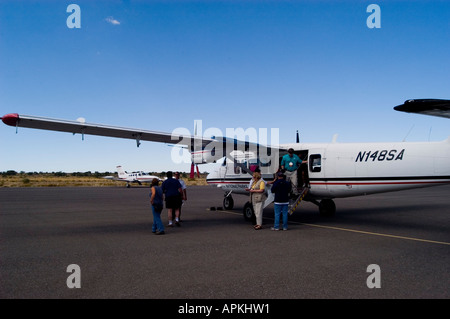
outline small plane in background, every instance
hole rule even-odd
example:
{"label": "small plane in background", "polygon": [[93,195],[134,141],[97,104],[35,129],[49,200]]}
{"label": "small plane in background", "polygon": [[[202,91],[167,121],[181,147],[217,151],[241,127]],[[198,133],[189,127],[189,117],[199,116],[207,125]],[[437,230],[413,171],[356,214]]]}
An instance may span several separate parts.
{"label": "small plane in background", "polygon": [[131,187],[130,183],[137,183],[142,186],[142,183],[151,183],[154,178],[156,178],[161,181],[161,178],[157,176],[151,175],[142,171],[133,172],[129,173],[123,170],[122,166],[117,166],[118,177],[112,176],[108,176],[102,177],[106,179],[118,181],[122,181],[126,182],[126,187],[129,188]]}

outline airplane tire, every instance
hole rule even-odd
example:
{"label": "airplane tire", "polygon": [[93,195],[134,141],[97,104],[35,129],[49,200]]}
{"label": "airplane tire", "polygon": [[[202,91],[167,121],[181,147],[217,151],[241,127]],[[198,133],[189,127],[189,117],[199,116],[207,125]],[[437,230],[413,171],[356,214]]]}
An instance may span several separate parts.
{"label": "airplane tire", "polygon": [[247,222],[248,221],[256,222],[256,217],[253,210],[253,205],[249,202],[248,202],[244,205],[243,212],[244,218]]}
{"label": "airplane tire", "polygon": [[225,196],[223,202],[223,206],[225,210],[229,210],[233,209],[234,205],[234,201],[232,197],[233,196]]}
{"label": "airplane tire", "polygon": [[331,199],[323,199],[319,204],[319,211],[322,216],[327,217],[332,217],[334,216],[336,211],[336,207],[334,201]]}

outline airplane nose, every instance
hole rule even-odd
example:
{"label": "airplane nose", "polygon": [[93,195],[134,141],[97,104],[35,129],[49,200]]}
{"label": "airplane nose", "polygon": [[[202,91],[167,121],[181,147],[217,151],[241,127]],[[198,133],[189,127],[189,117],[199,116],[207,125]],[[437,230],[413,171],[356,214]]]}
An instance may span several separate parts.
{"label": "airplane nose", "polygon": [[6,115],[5,115],[1,118],[4,124],[11,126],[16,126],[19,120],[19,115],[16,113],[11,113]]}

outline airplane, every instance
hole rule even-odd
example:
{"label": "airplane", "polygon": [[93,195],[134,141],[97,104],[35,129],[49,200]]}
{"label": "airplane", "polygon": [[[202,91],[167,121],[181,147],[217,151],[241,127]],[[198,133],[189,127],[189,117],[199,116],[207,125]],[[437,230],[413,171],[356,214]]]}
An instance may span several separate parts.
{"label": "airplane", "polygon": [[133,172],[129,173],[123,170],[122,166],[117,166],[118,177],[112,176],[107,176],[103,177],[103,178],[111,180],[122,181],[126,182],[126,187],[130,189],[130,183],[137,183],[142,186],[142,183],[151,183],[154,178],[158,179],[160,181],[162,180],[157,176],[151,175],[142,171]]}
{"label": "airplane", "polygon": [[[233,209],[232,194],[248,194],[245,190],[251,178],[251,174],[255,167],[259,167],[265,180],[270,182],[278,168],[281,157],[286,154],[288,149],[293,148],[298,157],[309,160],[307,166],[303,171],[309,187],[301,187],[290,208],[291,214],[303,199],[318,205],[320,214],[324,216],[334,216],[336,209],[333,199],[449,184],[450,180],[450,139],[438,142],[345,143],[338,143],[334,141],[330,143],[296,143],[273,145],[265,145],[234,138],[213,136],[209,138],[200,136],[175,134],[87,123],[83,121],[70,121],[11,113],[1,117],[4,124],[18,128],[23,127],[73,133],[95,135],[135,140],[138,148],[142,140],[171,144],[175,143],[184,146],[191,154],[192,162],[198,164],[218,162],[219,157],[225,159],[215,170],[208,174],[207,179],[208,184],[217,186],[225,191],[223,204],[226,209]],[[411,99],[393,108],[398,111],[450,118],[450,100],[436,99]],[[252,206],[248,202],[244,207],[243,213],[246,220],[251,220],[253,216]],[[266,208],[274,199],[269,190],[269,196],[264,204]]]}

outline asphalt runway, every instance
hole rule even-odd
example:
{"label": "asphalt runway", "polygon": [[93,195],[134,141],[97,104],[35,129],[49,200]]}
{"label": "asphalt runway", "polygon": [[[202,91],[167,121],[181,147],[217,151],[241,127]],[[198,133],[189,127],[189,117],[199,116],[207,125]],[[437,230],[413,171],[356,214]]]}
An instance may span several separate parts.
{"label": "asphalt runway", "polygon": [[[256,231],[244,219],[241,211],[246,200],[244,196],[234,196],[235,208],[231,211],[211,211],[210,206],[222,206],[223,192],[209,186],[190,186],[188,190],[188,201],[183,208],[181,227],[166,228],[166,235],[158,236],[151,233],[152,216],[149,204],[149,188],[0,188],[0,298],[103,298],[192,299],[391,299],[404,298],[445,299],[450,297],[449,281],[450,249],[450,186],[446,186],[335,200],[337,208],[336,216],[331,218],[320,217],[316,206],[311,203],[302,203],[291,217],[288,231],[271,231],[273,212],[273,205],[264,210],[264,229]],[[72,273],[67,271],[67,267],[73,264],[79,265],[81,288],[68,288],[67,282]],[[380,288],[368,288],[367,281],[372,282],[375,274],[379,275]],[[369,265],[379,265],[379,272],[368,271]],[[168,223],[165,209],[162,214],[163,222]]]}

